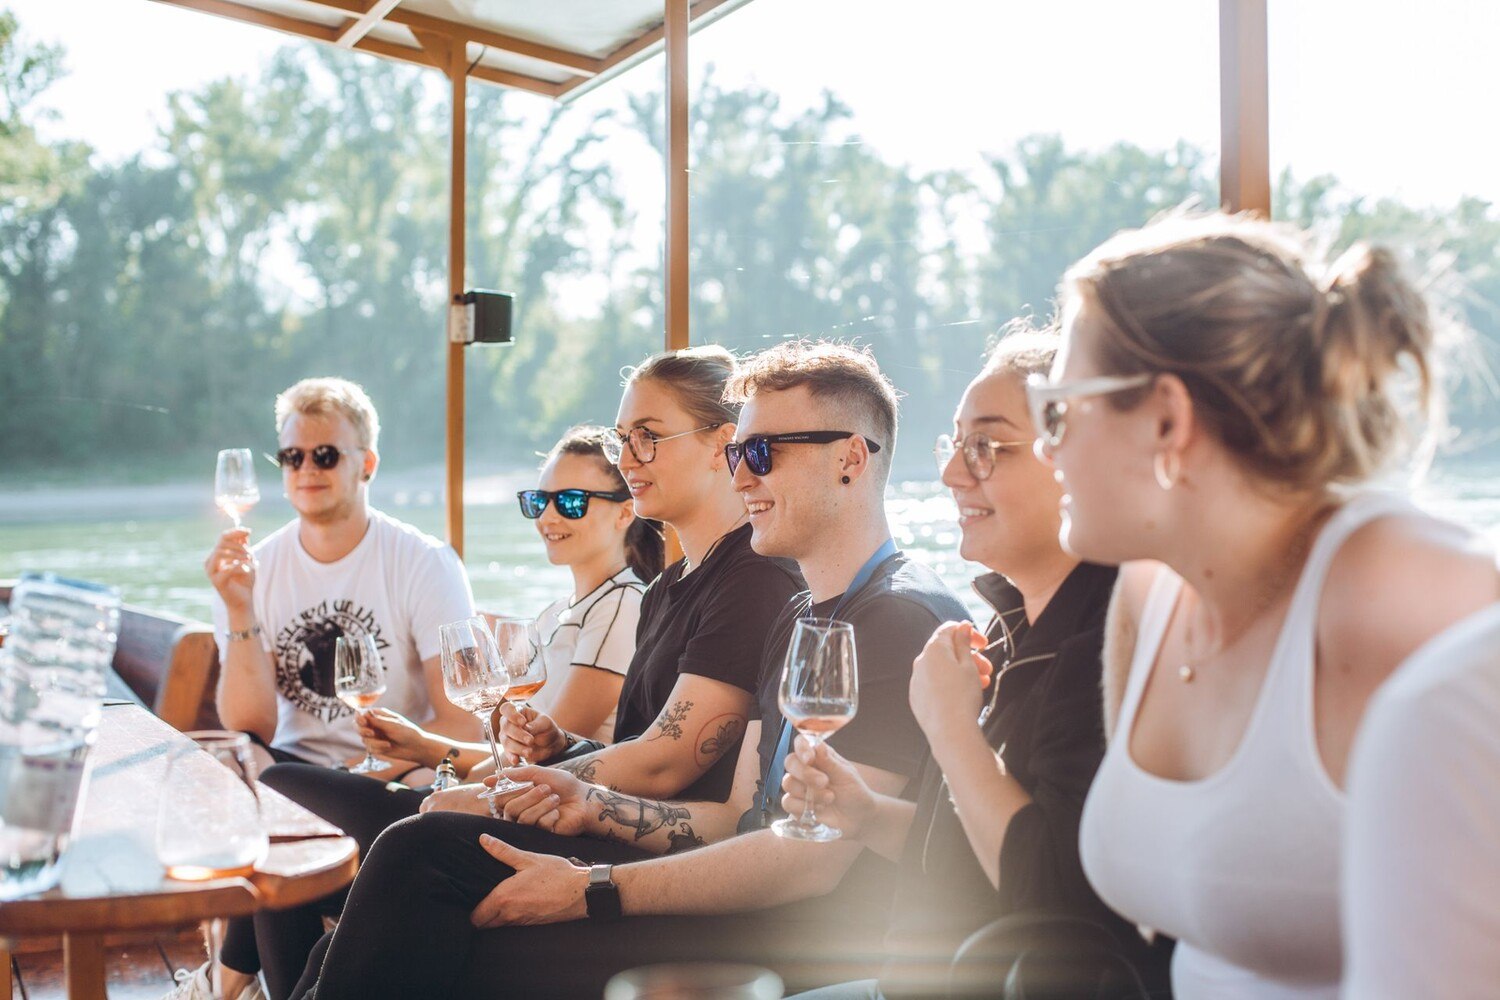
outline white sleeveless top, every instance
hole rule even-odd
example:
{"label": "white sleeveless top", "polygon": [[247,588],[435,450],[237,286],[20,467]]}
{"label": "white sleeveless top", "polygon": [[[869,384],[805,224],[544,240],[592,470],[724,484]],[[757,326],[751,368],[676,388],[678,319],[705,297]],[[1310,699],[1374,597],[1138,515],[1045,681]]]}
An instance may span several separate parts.
{"label": "white sleeveless top", "polygon": [[1177,1000],[1302,1000],[1338,997],[1341,968],[1339,878],[1344,796],[1328,776],[1317,748],[1313,699],[1317,614],[1325,577],[1335,553],[1352,532],[1375,518],[1414,510],[1402,497],[1368,492],[1350,500],[1326,522],[1310,552],[1293,595],[1261,689],[1239,746],[1221,769],[1202,780],[1174,781],[1146,773],[1128,753],[1137,709],[1184,581],[1167,569],[1156,578],[1144,608],[1118,724],[1086,801],[1080,832],[1081,860],[1091,884],[1107,904],[1131,921],[1179,939],[1171,971]]}

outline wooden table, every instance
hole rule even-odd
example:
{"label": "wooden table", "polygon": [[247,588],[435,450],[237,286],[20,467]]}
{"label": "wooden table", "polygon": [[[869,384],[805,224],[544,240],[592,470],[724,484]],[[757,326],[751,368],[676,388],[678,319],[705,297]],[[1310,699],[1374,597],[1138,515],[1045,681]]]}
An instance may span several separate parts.
{"label": "wooden table", "polygon": [[[262,784],[259,788],[263,816],[272,843],[267,857],[251,876],[195,882],[167,879],[154,853],[158,809],[170,753],[191,741],[136,705],[107,705],[89,759],[89,778],[77,835],[64,858],[61,884],[44,893],[0,905],[0,997],[9,998],[12,990],[9,939],[39,935],[63,937],[67,988],[70,1000],[105,1000],[104,935],[111,933],[177,926],[201,920],[247,915],[261,909],[281,909],[312,901],[347,885],[356,874],[357,844],[337,829]],[[173,788],[171,796],[192,796],[193,788]]]}

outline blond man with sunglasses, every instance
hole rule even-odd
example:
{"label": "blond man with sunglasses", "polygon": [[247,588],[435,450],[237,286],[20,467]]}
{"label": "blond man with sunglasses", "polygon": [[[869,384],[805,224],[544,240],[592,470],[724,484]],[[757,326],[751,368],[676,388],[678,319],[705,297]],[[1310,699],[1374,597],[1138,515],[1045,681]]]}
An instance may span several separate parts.
{"label": "blond man with sunglasses", "polygon": [[333,687],[333,650],[339,635],[375,635],[388,681],[382,704],[445,736],[474,738],[475,722],[443,697],[437,647],[437,627],[473,614],[472,595],[464,568],[451,547],[369,506],[368,492],[378,466],[379,417],[362,387],[343,379],[317,378],[300,381],[278,396],[275,408],[283,491],[298,517],[251,547],[248,529],[232,529],[222,534],[205,567],[216,592],[214,616],[222,666],[217,693],[218,713],[226,727],[246,731],[268,748],[275,759],[338,765],[362,754],[353,713],[336,698]]}

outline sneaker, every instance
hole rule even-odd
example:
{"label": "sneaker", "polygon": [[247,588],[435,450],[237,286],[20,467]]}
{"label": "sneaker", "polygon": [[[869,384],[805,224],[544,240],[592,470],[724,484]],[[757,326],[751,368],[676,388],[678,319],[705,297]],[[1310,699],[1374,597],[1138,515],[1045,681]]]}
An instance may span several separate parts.
{"label": "sneaker", "polygon": [[[161,1000],[222,1000],[213,990],[210,979],[210,965],[206,963],[193,971],[179,970],[173,975],[178,985]],[[232,1000],[267,1000],[257,978]]]}

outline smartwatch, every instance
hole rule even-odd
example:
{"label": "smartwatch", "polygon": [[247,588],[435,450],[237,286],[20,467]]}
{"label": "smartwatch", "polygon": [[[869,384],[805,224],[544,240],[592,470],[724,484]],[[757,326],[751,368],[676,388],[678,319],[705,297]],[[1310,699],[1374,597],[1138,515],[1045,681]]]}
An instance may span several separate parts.
{"label": "smartwatch", "polygon": [[622,911],[618,887],[612,879],[612,864],[596,864],[589,867],[585,899],[589,919],[608,921],[621,919]]}

